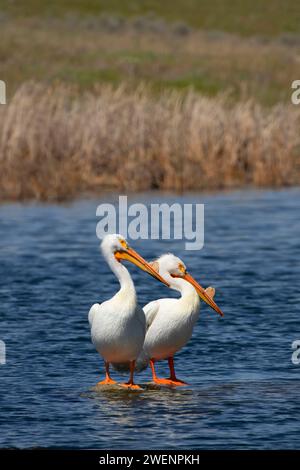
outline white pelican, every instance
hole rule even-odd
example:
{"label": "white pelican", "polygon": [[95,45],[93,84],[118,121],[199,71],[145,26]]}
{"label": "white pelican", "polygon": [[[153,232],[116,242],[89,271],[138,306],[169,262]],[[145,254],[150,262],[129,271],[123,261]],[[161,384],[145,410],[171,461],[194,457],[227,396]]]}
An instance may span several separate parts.
{"label": "white pelican", "polygon": [[135,361],[142,349],[144,341],[146,329],[145,315],[142,309],[137,303],[136,293],[133,281],[126,267],[122,265],[121,260],[129,260],[140,268],[167,285],[169,284],[137,253],[130,247],[124,237],[118,234],[106,235],[101,244],[102,253],[109,266],[119,281],[120,285],[120,289],[111,299],[106,301],[101,304],[94,304],[89,311],[89,321],[91,328],[91,333],[92,341],[100,355],[105,359],[106,378],[98,384],[112,384],[117,383],[110,378],[109,367],[110,363],[129,363],[130,371],[130,378],[128,382],[122,385],[132,389],[141,387],[134,384],[133,377],[135,365]]}
{"label": "white pelican", "polygon": [[[165,254],[150,264],[169,284],[171,288],[180,292],[181,296],[179,299],[169,298],[160,299],[149,303],[143,308],[146,316],[147,330],[143,351],[137,363],[137,369],[142,369],[150,359],[150,365],[152,370],[153,380],[155,383],[168,385],[185,385],[186,383],[176,378],[173,358],[175,353],[181,349],[188,341],[192,334],[193,328],[199,316],[200,302],[199,297],[203,300],[222,316],[222,312],[213,299],[216,290],[210,287],[204,290],[187,271],[185,264],[177,257],[172,254]],[[170,379],[161,379],[156,376],[155,365],[156,360],[168,359],[170,374]]]}

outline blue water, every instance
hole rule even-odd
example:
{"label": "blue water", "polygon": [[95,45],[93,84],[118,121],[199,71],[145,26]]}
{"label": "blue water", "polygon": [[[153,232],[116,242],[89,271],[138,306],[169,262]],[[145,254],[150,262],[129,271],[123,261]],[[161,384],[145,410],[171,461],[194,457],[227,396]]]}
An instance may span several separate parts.
{"label": "blue water", "polygon": [[[152,390],[137,392],[92,392],[92,387],[103,375],[102,363],[91,342],[87,314],[92,303],[109,298],[118,286],[99,254],[99,242],[95,235],[97,204],[114,198],[110,195],[63,205],[8,204],[0,206],[0,339],[7,344],[7,364],[0,366],[0,447],[46,447],[114,449],[162,448],[233,449],[291,449],[300,447],[300,365],[293,365],[291,343],[300,338],[299,288],[300,270],[300,189],[278,191],[249,191],[210,195],[191,194],[184,197],[146,194],[132,197],[133,201],[188,202],[205,203],[205,247],[199,252],[185,251],[183,241],[137,241],[131,243],[145,257],[150,259],[166,251],[171,251],[182,257],[194,277],[204,286],[216,286],[216,300],[226,314],[223,320],[204,305],[191,341],[176,357],[177,375],[191,384],[187,388]],[[141,305],[153,299],[172,294],[166,287],[130,265]],[[150,373],[149,369],[138,376],[138,384],[149,382]],[[162,362],[157,369],[162,377],[167,375],[167,366]]]}

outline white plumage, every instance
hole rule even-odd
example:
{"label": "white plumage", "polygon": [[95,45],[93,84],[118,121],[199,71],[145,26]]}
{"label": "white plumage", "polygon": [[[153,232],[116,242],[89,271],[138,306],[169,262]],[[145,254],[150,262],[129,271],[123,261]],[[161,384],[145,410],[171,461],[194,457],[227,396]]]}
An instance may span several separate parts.
{"label": "white plumage", "polygon": [[120,289],[111,299],[99,304],[94,304],[91,308],[88,316],[91,329],[91,333],[92,341],[96,349],[103,358],[105,362],[106,370],[106,379],[99,384],[111,384],[116,383],[110,378],[109,367],[110,363],[117,366],[120,363],[127,363],[130,368],[130,378],[129,382],[122,385],[132,388],[138,388],[133,381],[133,374],[135,361],[142,349],[144,341],[146,329],[146,322],[144,312],[137,302],[135,287],[128,271],[121,261],[126,259],[132,262],[162,282],[165,282],[153,268],[129,246],[125,239],[121,235],[115,234],[113,235],[107,235],[104,239],[101,246],[103,256],[120,283]]}
{"label": "white plumage", "polygon": [[[143,369],[150,360],[153,376],[153,380],[157,383],[173,385],[181,385],[185,383],[177,379],[174,368],[173,358],[174,354],[182,348],[189,340],[192,335],[193,328],[198,319],[200,306],[200,300],[199,296],[221,315],[223,315],[221,311],[212,299],[215,292],[213,288],[203,289],[187,272],[186,267],[180,259],[172,254],[167,254],[162,256],[151,264],[169,284],[171,288],[180,292],[182,296],[178,299],[170,298],[165,298],[150,302],[143,308],[146,316],[146,325],[147,331],[145,339],[143,351],[140,355],[137,362],[137,369]],[[168,359],[170,368],[170,379],[157,379],[154,364],[156,360],[162,359]]]}

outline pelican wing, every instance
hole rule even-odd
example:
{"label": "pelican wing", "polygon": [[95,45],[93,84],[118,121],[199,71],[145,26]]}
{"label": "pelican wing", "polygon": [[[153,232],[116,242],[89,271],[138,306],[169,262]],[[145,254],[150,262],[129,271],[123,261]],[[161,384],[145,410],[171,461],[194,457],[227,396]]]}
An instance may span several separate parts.
{"label": "pelican wing", "polygon": [[97,304],[93,304],[90,310],[88,315],[88,319],[90,327],[92,327],[92,324],[96,313],[99,309],[100,305],[98,302]]}
{"label": "pelican wing", "polygon": [[145,314],[146,320],[146,331],[149,329],[155,318],[159,310],[159,302],[157,301],[152,301],[144,306],[143,309]]}

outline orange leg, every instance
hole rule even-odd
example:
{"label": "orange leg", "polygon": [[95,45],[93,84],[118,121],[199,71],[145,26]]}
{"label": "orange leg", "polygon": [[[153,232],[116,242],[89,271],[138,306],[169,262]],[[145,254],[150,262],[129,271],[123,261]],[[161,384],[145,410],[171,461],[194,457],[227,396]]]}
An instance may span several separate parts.
{"label": "orange leg", "polygon": [[128,382],[126,383],[122,383],[121,385],[126,388],[131,389],[142,390],[142,388],[138,385],[134,384],[134,380],[133,380],[135,365],[135,361],[131,361],[130,364],[130,378]]}
{"label": "orange leg", "polygon": [[158,378],[156,374],[155,367],[155,361],[154,359],[150,359],[150,364],[152,372],[152,379],[154,383],[162,385],[171,385],[171,384],[169,379],[166,379]]}
{"label": "orange leg", "polygon": [[109,371],[109,363],[107,362],[105,362],[105,367],[106,375],[104,380],[97,383],[99,384],[96,385],[109,385],[116,384],[116,381],[112,380],[114,379],[111,379]]}
{"label": "orange leg", "polygon": [[169,367],[170,371],[170,376],[169,381],[171,385],[179,386],[183,385],[187,385],[187,383],[178,379],[177,379],[174,366],[174,361],[173,357],[169,357],[168,360]]}

